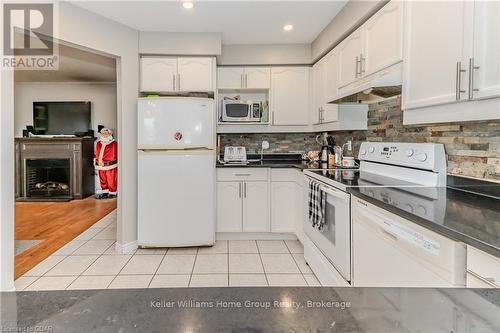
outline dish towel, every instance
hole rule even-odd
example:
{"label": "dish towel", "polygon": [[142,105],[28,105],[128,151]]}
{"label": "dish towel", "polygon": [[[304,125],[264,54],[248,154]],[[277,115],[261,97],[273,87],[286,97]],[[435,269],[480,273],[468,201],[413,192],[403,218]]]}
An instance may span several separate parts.
{"label": "dish towel", "polygon": [[322,230],[325,222],[325,216],[326,196],[321,189],[320,183],[313,180],[309,180],[309,220],[313,227],[317,228],[318,230]]}

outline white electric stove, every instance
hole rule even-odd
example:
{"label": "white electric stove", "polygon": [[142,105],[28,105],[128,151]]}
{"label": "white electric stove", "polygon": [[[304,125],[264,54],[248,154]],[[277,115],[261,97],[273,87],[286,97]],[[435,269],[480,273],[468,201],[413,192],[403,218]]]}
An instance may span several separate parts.
{"label": "white electric stove", "polygon": [[326,197],[325,218],[324,227],[320,230],[311,226],[307,218],[304,222],[304,229],[306,236],[304,257],[323,285],[342,286],[351,285],[353,279],[351,242],[352,238],[351,207],[351,196],[348,189],[354,187],[362,193],[382,201],[389,201],[407,211],[423,217],[434,218],[444,213],[444,208],[438,205],[440,188],[446,188],[446,157],[443,145],[424,143],[400,143],[366,142],[361,145],[358,157],[360,161],[360,169],[333,169],[305,170],[304,173],[308,180],[319,182],[322,191]]}

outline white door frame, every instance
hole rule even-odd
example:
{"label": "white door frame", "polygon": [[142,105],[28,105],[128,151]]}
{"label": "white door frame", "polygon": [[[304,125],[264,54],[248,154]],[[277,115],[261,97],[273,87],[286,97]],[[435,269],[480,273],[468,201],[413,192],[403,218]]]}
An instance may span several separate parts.
{"label": "white door frame", "polygon": [[[15,198],[14,181],[15,177],[14,124],[14,71],[10,70],[1,70],[0,93],[0,177],[0,291],[14,291],[14,232],[15,218],[14,214],[15,204]],[[123,133],[121,117],[122,113],[121,90],[121,58],[104,52],[98,51],[64,41],[55,39],[58,43],[115,58],[117,75],[116,79],[117,117],[117,125],[119,133]],[[122,204],[120,198],[122,198],[121,191],[122,186],[118,186],[118,191],[117,212],[118,210],[117,233],[117,245],[122,233],[122,225],[121,212]],[[118,156],[122,156],[122,145],[118,145]],[[119,184],[122,184],[123,179],[119,177]]]}

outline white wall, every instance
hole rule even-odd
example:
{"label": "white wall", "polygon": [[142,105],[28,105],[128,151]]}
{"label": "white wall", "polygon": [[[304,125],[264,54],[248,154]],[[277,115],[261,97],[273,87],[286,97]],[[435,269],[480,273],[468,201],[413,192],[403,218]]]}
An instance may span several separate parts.
{"label": "white wall", "polygon": [[92,126],[97,136],[97,128],[99,124],[103,125],[114,130],[118,135],[117,126],[117,99],[116,84],[99,84],[77,83],[65,82],[57,83],[39,82],[41,83],[21,82],[15,83],[15,136],[18,137],[22,136],[22,131],[27,125],[33,125],[33,101],[91,101],[92,115]]}
{"label": "white wall", "polygon": [[232,44],[230,45],[222,45],[222,54],[217,59],[217,63],[220,65],[280,65],[311,64],[311,44],[272,44],[250,45],[244,44],[240,45]]}
{"label": "white wall", "polygon": [[123,134],[120,136],[119,161],[118,223],[117,234],[117,248],[126,248],[136,245],[137,237],[137,157],[136,144],[137,140],[136,113],[136,106],[138,94],[139,68],[138,32],[135,30],[90,12],[66,2],[59,2],[59,39],[70,43],[106,53],[117,57],[117,81],[118,131]]}
{"label": "white wall", "polygon": [[[0,282],[0,291],[13,290],[14,286],[13,282],[14,268],[14,168],[14,147],[13,142],[14,120],[13,105],[14,101],[13,86],[13,71],[2,70],[0,74],[0,180]],[[0,45],[4,45],[2,44],[0,36]]]}
{"label": "white wall", "polygon": [[380,8],[388,2],[388,0],[370,0],[366,1],[360,0],[350,0],[345,6],[322,31],[313,42],[311,52],[313,62],[317,61],[320,58],[327,53],[343,39],[363,23]]}
{"label": "white wall", "polygon": [[221,49],[222,37],[220,33],[203,32],[197,33],[167,32],[139,32],[139,52],[142,54],[151,54],[188,55],[217,55],[221,54]]}
{"label": "white wall", "polygon": [[[117,106],[118,112],[117,125],[119,133],[128,133],[120,137],[119,162],[118,224],[117,229],[117,248],[127,250],[136,246],[137,232],[137,164],[136,141],[136,102],[138,94],[139,55],[138,48],[138,32],[123,25],[87,11],[66,2],[58,2],[59,12],[57,17],[59,25],[58,33],[54,36],[62,42],[74,47],[78,47],[116,57],[117,61]],[[1,78],[0,143],[1,164],[0,169],[0,223],[1,227],[0,240],[0,289],[5,290],[11,289],[13,285],[13,266],[14,248],[13,243],[14,235],[13,231],[14,225],[14,147],[13,143],[14,133],[14,91],[13,76],[2,71]]]}

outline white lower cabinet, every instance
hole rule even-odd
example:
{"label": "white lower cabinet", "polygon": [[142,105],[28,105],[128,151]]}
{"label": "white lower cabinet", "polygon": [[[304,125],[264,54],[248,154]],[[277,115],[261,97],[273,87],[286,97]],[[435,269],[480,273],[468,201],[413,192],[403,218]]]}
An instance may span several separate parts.
{"label": "white lower cabinet", "polygon": [[295,221],[298,217],[295,211],[297,197],[296,192],[297,184],[293,182],[272,182],[271,185],[271,232],[294,232],[295,228]]}
{"label": "white lower cabinet", "polygon": [[230,169],[217,169],[217,232],[270,232],[269,219],[269,202],[268,171],[261,169],[234,168]]}
{"label": "white lower cabinet", "polygon": [[271,169],[271,232],[295,233],[300,240],[303,239],[303,234],[302,225],[304,214],[304,191],[302,181],[302,173],[295,169]]}
{"label": "white lower cabinet", "polygon": [[241,186],[241,182],[217,182],[217,232],[238,232],[242,230],[242,200],[241,195],[242,191]]}
{"label": "white lower cabinet", "polygon": [[217,232],[249,232],[258,233],[267,232],[296,234],[299,239],[303,239],[302,223],[304,216],[304,192],[302,172],[296,169],[234,168],[218,168],[217,173]]}
{"label": "white lower cabinet", "polygon": [[243,182],[243,224],[242,231],[247,232],[270,232],[269,219],[269,208],[268,185],[267,181],[258,181],[256,182]]}

